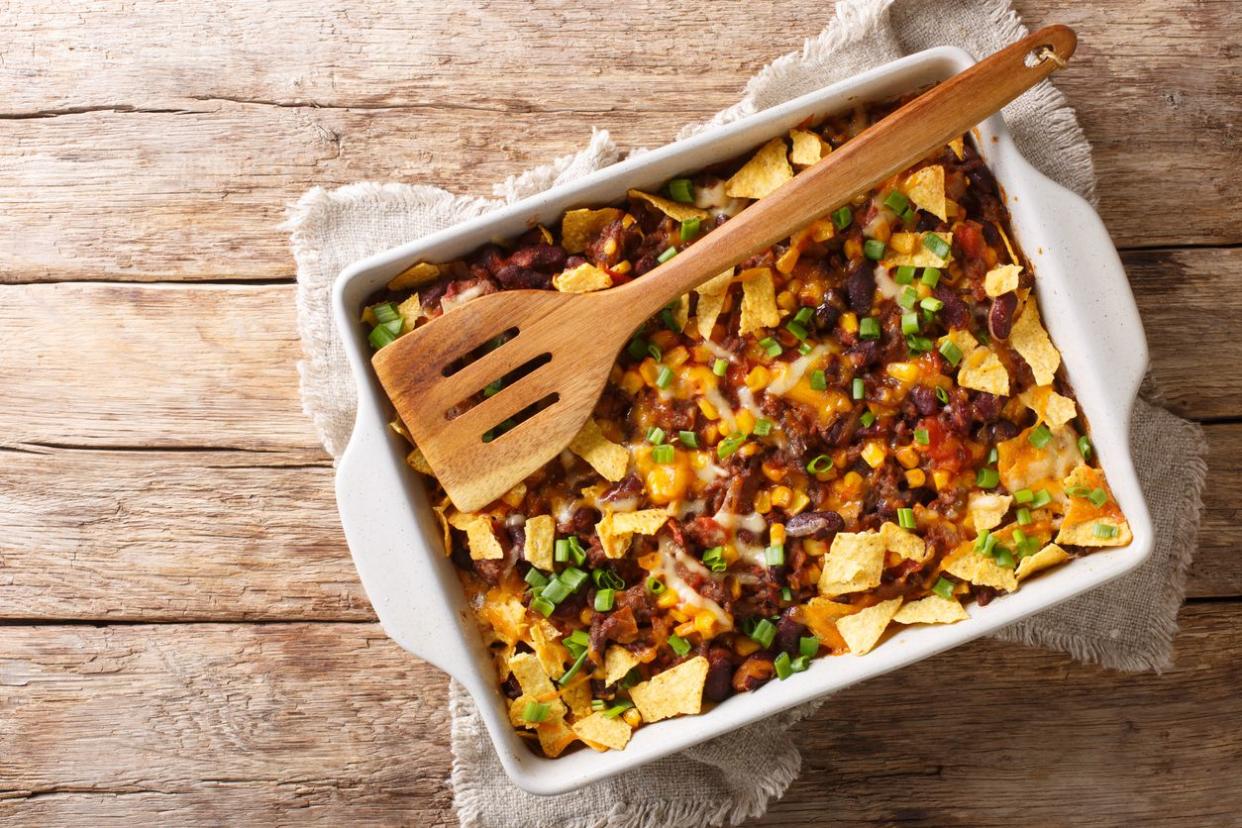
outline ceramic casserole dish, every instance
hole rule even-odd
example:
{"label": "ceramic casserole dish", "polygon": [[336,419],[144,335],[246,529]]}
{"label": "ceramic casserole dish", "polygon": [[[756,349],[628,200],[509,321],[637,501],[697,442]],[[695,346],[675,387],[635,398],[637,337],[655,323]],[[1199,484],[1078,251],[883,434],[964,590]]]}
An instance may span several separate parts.
{"label": "ceramic casserole dish", "polygon": [[1094,588],[1141,565],[1152,549],[1153,529],[1130,457],[1128,422],[1147,363],[1146,341],[1126,276],[1102,222],[1085,201],[1039,174],[1020,156],[999,114],[979,126],[975,142],[1002,188],[1016,237],[1037,273],[1037,291],[1047,328],[1060,350],[1105,473],[1134,533],[1131,545],[1093,552],[986,606],[970,605],[970,619],[950,626],[920,626],[904,628],[871,654],[815,660],[796,680],[769,683],[754,692],[735,695],[701,715],[666,720],[637,730],[625,751],[578,751],[553,760],[532,753],[510,726],[505,701],[451,562],[445,554],[422,480],[406,466],[403,440],[387,428],[391,408],[372,370],[367,335],[357,319],[368,297],[416,260],[449,261],[495,238],[515,236],[537,223],[553,223],[567,209],[611,203],[623,198],[629,188],[648,189],[675,175],[738,156],[810,118],[816,120],[861,102],[887,100],[956,74],[974,62],[967,53],[950,47],[915,54],[750,117],[662,148],[350,266],[336,282],[333,298],[335,319],[358,389],[358,411],[351,439],[337,466],[336,490],[343,527],[359,574],[385,631],[405,649],[452,675],[470,692],[487,727],[503,767],[516,784],[535,794],[556,794],[625,771],[823,695],[954,647]]}

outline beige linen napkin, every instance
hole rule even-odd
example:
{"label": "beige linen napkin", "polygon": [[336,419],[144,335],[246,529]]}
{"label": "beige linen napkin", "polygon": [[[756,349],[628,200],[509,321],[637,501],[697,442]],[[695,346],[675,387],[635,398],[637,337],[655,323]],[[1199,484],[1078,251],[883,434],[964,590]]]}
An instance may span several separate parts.
{"label": "beige linen napkin", "polygon": [[[451,692],[454,803],[465,826],[646,827],[736,823],[764,812],[771,797],[781,795],[800,770],[800,756],[785,731],[822,702],[810,703],[624,775],[560,797],[537,798],[518,790],[504,775],[471,699],[454,681]],[[298,280],[298,324],[306,358],[299,366],[303,402],[328,452],[337,456],[348,441],[354,415],[355,389],[333,329],[329,306],[330,286],[349,263],[614,163],[622,155],[605,132],[595,131],[585,149],[496,185],[493,199],[458,197],[436,187],[364,183],[332,190],[312,189],[291,209],[289,219]],[[1123,670],[1159,670],[1170,664],[1173,634],[1199,518],[1207,448],[1200,428],[1140,399],[1130,430],[1135,462],[1156,528],[1155,551],[1146,565],[1125,578],[1006,629],[998,637],[1067,652],[1076,658]],[[906,54],[941,44],[959,45],[979,57],[1023,36],[1027,31],[1004,0],[846,0],[837,6],[835,19],[800,51],[779,58],[751,79],[740,102],[704,124],[685,127],[681,138],[710,125],[729,122]],[[1094,201],[1094,176],[1089,147],[1073,112],[1056,89],[1046,82],[1005,109],[1005,119],[1025,157],[1050,177]],[[1171,468],[1168,457],[1189,459]]]}

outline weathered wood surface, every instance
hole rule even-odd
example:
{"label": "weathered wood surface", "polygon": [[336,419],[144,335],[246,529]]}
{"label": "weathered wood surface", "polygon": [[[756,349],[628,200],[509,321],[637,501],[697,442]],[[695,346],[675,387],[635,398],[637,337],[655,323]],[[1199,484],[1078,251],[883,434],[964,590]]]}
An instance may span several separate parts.
{"label": "weathered wood surface", "polygon": [[[678,128],[730,105],[755,69],[817,31],[831,16],[831,4],[806,0],[758,9],[749,3],[714,3],[708,15],[697,5],[539,2],[359,4],[353,3],[116,3],[24,1],[3,10],[5,44],[0,45],[0,238],[0,280],[287,278],[291,272],[285,237],[277,228],[284,206],[312,184],[335,185],[362,179],[418,180],[485,195],[493,182],[581,145],[593,125],[610,129],[623,146],[653,146],[673,139]],[[1017,5],[1030,22],[1071,22],[1082,37],[1074,68],[1057,79],[1079,110],[1096,152],[1103,214],[1120,246],[1239,242],[1225,171],[1238,161],[1236,130],[1242,79],[1235,67],[1242,27],[1234,0],[1145,1],[1100,14],[1069,0],[1028,0]],[[620,31],[636,49],[617,49]]]}
{"label": "weathered wood surface", "polygon": [[[0,825],[92,826],[120,821],[180,825],[449,825],[447,688],[442,677],[404,654],[371,624],[210,625],[9,627],[0,631],[0,746],[6,759],[0,779]],[[1184,609],[1178,668],[1162,676],[1126,676],[1074,663],[1063,655],[983,641],[845,691],[794,735],[805,754],[803,776],[761,824],[789,826],[895,824],[950,826],[1064,824],[1071,806],[1076,825],[1130,825],[1162,812],[1161,825],[1235,825],[1242,788],[1226,780],[1242,760],[1242,739],[1226,724],[1242,716],[1242,697],[1221,676],[1237,677],[1242,641],[1239,606],[1210,604]]]}

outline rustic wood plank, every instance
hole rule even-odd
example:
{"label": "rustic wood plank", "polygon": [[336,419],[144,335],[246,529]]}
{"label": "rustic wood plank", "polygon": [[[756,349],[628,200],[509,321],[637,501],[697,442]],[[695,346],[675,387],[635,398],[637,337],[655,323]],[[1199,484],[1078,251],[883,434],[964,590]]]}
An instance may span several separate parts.
{"label": "rustic wood plank", "polygon": [[[332,487],[332,468],[321,454],[297,456],[243,452],[195,452],[50,450],[42,453],[0,452],[0,619],[111,621],[368,620],[375,618],[355,573],[340,530]],[[1237,504],[1242,501],[1242,424],[1209,425],[1210,465],[1203,524],[1187,587],[1191,597],[1242,597],[1242,528]]]}
{"label": "rustic wood plank", "polygon": [[[282,624],[0,628],[0,745],[7,760],[0,784],[0,825],[96,825],[120,819],[169,825],[283,823],[294,813],[299,824],[452,824],[445,681],[438,673],[400,651],[374,625]],[[1242,743],[1221,724],[1242,715],[1235,665],[1242,654],[1241,607],[1235,603],[1189,606],[1183,613],[1178,667],[1163,676],[1128,676],[1075,664],[1064,656],[992,642],[979,642],[839,694],[795,736],[805,753],[802,777],[761,824],[821,825],[827,813],[835,824],[989,825],[1062,823],[1070,817],[1080,825],[1130,824],[1161,813],[1167,825],[1227,824],[1242,806],[1242,791],[1227,770],[1242,760]]]}
{"label": "rustic wood plank", "polygon": [[[824,3],[717,4],[707,20],[696,7],[647,1],[637,4],[497,1],[484,10],[464,1],[369,11],[352,4],[231,4],[227,11],[205,0],[174,4],[77,3],[73,9],[33,0],[0,10],[7,43],[0,48],[0,87],[8,92],[0,117],[0,222],[0,281],[83,279],[273,279],[288,276],[291,263],[279,224],[284,206],[312,184],[336,185],[363,178],[435,182],[460,192],[485,194],[490,183],[582,145],[591,124],[610,129],[624,147],[654,145],[671,140],[680,126],[731,104],[755,69],[820,29],[832,10]],[[1242,77],[1228,69],[1237,44],[1236,7],[1226,0],[1135,3],[1122,15],[1092,13],[1067,0],[1029,0],[1018,5],[1030,23],[1064,20],[1078,26],[1084,45],[1062,81],[1095,146],[1104,215],[1120,246],[1236,242],[1241,239],[1219,170],[1235,166],[1240,153],[1231,126],[1242,92]],[[644,47],[624,52],[600,32],[622,30]],[[132,49],[135,30],[163,33]],[[1178,204],[1177,222],[1154,205]],[[1185,140],[1186,123],[1194,124],[1195,140]]]}
{"label": "rustic wood plank", "polygon": [[[298,399],[295,364],[301,353],[295,332],[292,285],[115,285],[108,283],[60,283],[0,286],[0,338],[5,358],[0,361],[0,383],[9,404],[0,408],[0,444],[36,443],[73,446],[214,447],[265,450],[308,449],[318,445]],[[1242,297],[1235,288],[1242,271],[1242,249],[1132,251],[1125,256],[1148,330],[1154,372],[1177,413],[1202,419],[1242,415],[1242,383],[1218,366],[1242,362],[1242,340],[1220,336],[1220,320],[1242,311]],[[49,333],[62,325],[66,312],[75,318],[73,348],[49,346]]]}

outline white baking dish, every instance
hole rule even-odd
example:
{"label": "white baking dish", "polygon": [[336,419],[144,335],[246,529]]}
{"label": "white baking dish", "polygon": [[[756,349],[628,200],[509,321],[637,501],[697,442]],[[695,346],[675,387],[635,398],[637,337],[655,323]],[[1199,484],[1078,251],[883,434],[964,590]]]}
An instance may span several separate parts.
{"label": "white baking dish", "polygon": [[404,463],[405,444],[386,427],[389,405],[371,369],[366,332],[357,320],[365,298],[416,260],[442,261],[460,256],[493,238],[518,235],[536,222],[553,223],[565,209],[618,201],[629,187],[653,188],[672,176],[736,156],[804,121],[847,109],[854,102],[890,98],[956,74],[974,62],[963,50],[941,47],[913,55],[742,120],[662,148],[471,221],[354,264],[343,272],[334,289],[334,314],[358,388],[358,410],[353,435],[338,465],[336,488],[343,527],[360,576],[385,631],[402,646],[458,679],[474,697],[506,772],[520,787],[538,794],[557,794],[632,768],[862,680],[893,670],[973,639],[1109,581],[1141,564],[1151,551],[1154,531],[1131,463],[1128,430],[1132,407],[1148,361],[1145,338],[1127,279],[1104,226],[1087,203],[1034,170],[1018,153],[999,115],[980,125],[979,147],[1004,190],[1017,240],[1036,269],[1038,293],[1047,327],[1060,349],[1109,481],[1131,524],[1135,540],[1129,547],[1098,551],[1033,581],[984,607],[969,606],[971,619],[952,625],[904,628],[867,655],[817,659],[807,672],[731,698],[703,715],[669,720],[640,728],[624,752],[580,750],[551,761],[533,754],[512,730],[494,671],[441,540],[421,482]]}

